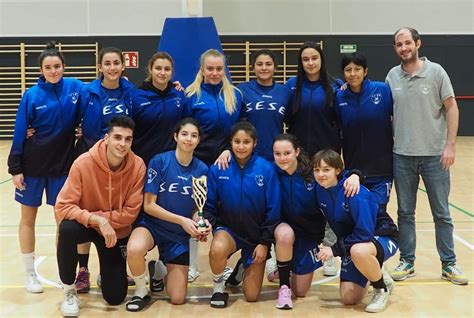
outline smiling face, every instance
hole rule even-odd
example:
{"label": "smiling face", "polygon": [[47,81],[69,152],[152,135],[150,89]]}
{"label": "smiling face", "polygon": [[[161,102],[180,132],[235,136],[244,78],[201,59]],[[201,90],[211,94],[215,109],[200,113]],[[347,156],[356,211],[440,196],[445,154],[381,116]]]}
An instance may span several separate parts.
{"label": "smiling face", "polygon": [[166,87],[168,83],[171,79],[173,70],[171,61],[167,59],[157,58],[153,63],[152,67],[149,71],[151,75],[153,85],[158,88]]}
{"label": "smiling face", "polygon": [[318,80],[320,75],[321,67],[321,58],[320,54],[316,49],[312,48],[305,48],[301,53],[301,57],[302,65],[308,79],[313,80]]}
{"label": "smiling face", "polygon": [[254,65],[254,72],[257,78],[257,82],[262,85],[271,85],[273,82],[273,78],[275,71],[275,64],[273,60],[270,56],[264,54],[260,54],[256,59]]}
{"label": "smiling face", "polygon": [[58,83],[61,79],[63,75],[64,71],[64,67],[63,63],[59,57],[57,56],[46,56],[42,61],[40,70],[42,74],[45,78],[46,82],[53,84],[54,84]]}
{"label": "smiling face", "polygon": [[174,138],[177,144],[177,149],[184,152],[193,152],[197,146],[200,140],[198,128],[194,125],[188,123],[181,127],[178,133],[174,133]]}
{"label": "smiling face", "polygon": [[274,158],[275,162],[279,168],[285,171],[291,175],[296,171],[298,163],[297,160],[300,153],[300,149],[295,149],[293,144],[288,140],[278,140],[274,142],[273,149]]}
{"label": "smiling face", "polygon": [[345,80],[349,85],[353,92],[360,92],[363,80],[367,74],[367,68],[365,69],[364,70],[363,66],[358,65],[353,62],[350,63],[344,67],[344,78]]}
{"label": "smiling face", "polygon": [[412,35],[409,30],[405,29],[401,29],[395,36],[395,41],[394,48],[397,54],[401,60],[403,64],[409,63],[416,62],[418,58],[418,51],[421,45],[421,40],[414,41]]}
{"label": "smiling face", "polygon": [[125,69],[125,67],[122,61],[122,57],[118,53],[114,52],[105,53],[102,58],[99,65],[99,70],[103,75],[105,80],[109,82],[118,83],[122,74]]}
{"label": "smiling face", "polygon": [[318,184],[324,188],[328,188],[336,186],[338,182],[338,177],[341,172],[341,169],[337,168],[331,167],[323,160],[321,160],[317,166],[313,169],[314,178],[315,178]]}
{"label": "smiling face", "polygon": [[249,160],[256,145],[256,140],[252,138],[250,134],[243,130],[239,130],[232,136],[231,143],[232,151],[238,163],[242,166]]}
{"label": "smiling face", "polygon": [[204,59],[202,67],[202,71],[204,82],[209,84],[216,85],[220,83],[225,75],[224,60],[219,56],[208,55]]}
{"label": "smiling face", "polygon": [[107,158],[110,165],[116,166],[120,164],[124,159],[127,155],[130,152],[133,138],[133,129],[117,126],[111,129],[106,135],[105,133],[104,139],[107,145]]}

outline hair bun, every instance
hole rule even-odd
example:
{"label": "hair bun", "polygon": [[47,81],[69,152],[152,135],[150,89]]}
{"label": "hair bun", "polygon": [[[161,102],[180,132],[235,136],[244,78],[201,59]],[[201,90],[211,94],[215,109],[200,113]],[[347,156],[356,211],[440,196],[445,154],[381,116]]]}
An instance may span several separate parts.
{"label": "hair bun", "polygon": [[47,41],[47,45],[46,43],[45,49],[55,49],[56,43],[55,41],[49,41],[48,43]]}

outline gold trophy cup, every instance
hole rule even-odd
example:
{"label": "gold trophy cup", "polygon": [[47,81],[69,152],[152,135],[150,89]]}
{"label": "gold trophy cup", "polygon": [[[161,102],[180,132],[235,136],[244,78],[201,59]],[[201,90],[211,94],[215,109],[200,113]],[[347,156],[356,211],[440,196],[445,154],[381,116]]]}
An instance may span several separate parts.
{"label": "gold trophy cup", "polygon": [[198,178],[192,177],[193,198],[198,209],[198,213],[199,219],[197,222],[198,226],[198,230],[202,233],[206,232],[207,226],[204,220],[203,210],[207,197],[207,176],[204,175]]}

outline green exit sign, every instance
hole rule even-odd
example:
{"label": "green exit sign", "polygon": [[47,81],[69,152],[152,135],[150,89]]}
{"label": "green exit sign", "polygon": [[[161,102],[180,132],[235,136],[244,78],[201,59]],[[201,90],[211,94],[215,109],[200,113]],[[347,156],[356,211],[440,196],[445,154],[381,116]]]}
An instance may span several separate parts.
{"label": "green exit sign", "polygon": [[357,45],[355,44],[340,44],[340,53],[345,53],[343,54],[349,53],[353,53],[357,52]]}

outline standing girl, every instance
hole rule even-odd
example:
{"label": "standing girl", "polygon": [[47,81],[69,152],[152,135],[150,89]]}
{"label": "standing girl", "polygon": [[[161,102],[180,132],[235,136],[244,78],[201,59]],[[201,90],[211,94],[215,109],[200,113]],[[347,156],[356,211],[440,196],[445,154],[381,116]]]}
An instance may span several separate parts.
{"label": "standing girl", "polygon": [[[37,84],[28,89],[23,96],[17,112],[12,146],[8,160],[9,173],[13,176],[13,181],[15,188],[15,200],[21,204],[21,215],[19,229],[20,248],[27,273],[26,290],[33,293],[39,293],[44,290],[37,278],[34,268],[35,248],[35,224],[38,208],[42,202],[43,191],[46,191],[47,204],[54,206],[57,196],[65,181],[72,162],[75,137],[75,128],[77,123],[79,95],[83,83],[79,80],[68,78],[63,78],[65,63],[64,55],[56,49],[54,42],[49,42],[39,57],[39,65],[41,74]],[[34,130],[34,135],[27,139],[27,128],[31,126]]]}
{"label": "standing girl", "polygon": [[184,94],[176,89],[174,85],[171,81],[174,66],[172,58],[167,52],[157,52],[149,60],[147,68],[148,76],[140,87],[132,92],[132,117],[136,124],[132,149],[134,153],[140,156],[147,165],[154,155],[171,149],[173,145],[173,133],[175,128],[178,123],[184,116],[186,111]]}
{"label": "standing girl", "polygon": [[178,125],[173,136],[177,144],[176,150],[162,153],[153,157],[148,166],[148,179],[145,186],[144,211],[137,220],[127,246],[127,261],[136,285],[135,293],[131,300],[126,306],[127,311],[141,311],[151,299],[147,292],[146,281],[145,258],[148,251],[158,246],[160,258],[166,265],[168,274],[166,288],[172,304],[183,304],[186,296],[189,259],[189,241],[190,237],[205,239],[210,230],[203,234],[198,231],[194,214],[195,206],[192,196],[192,178],[206,175],[208,169],[206,165],[198,159],[193,157],[193,153],[200,140],[200,126],[194,118],[185,118]]}
{"label": "standing girl", "polygon": [[[242,97],[240,92],[234,87],[226,76],[225,71],[225,58],[223,54],[218,51],[213,49],[209,49],[202,54],[200,60],[200,68],[193,83],[188,86],[185,91],[187,98],[187,115],[196,119],[200,124],[203,131],[199,144],[195,152],[195,156],[209,166],[214,163],[223,150],[227,148],[230,137],[231,128],[238,121],[240,114],[240,109]],[[197,241],[191,240],[189,282],[194,281],[199,275],[196,258],[197,254]]]}
{"label": "standing girl", "polygon": [[[291,89],[292,93],[291,99],[292,105],[289,122],[289,132],[297,137],[303,147],[307,152],[310,158],[318,151],[324,149],[332,149],[339,153],[341,152],[341,139],[334,107],[333,108],[334,91],[342,85],[341,81],[333,79],[327,70],[326,58],[320,45],[315,42],[307,41],[300,49],[298,55],[298,63],[297,76],[289,79],[286,84]],[[323,271],[324,275],[333,276],[337,274],[337,268],[333,258],[324,263]],[[327,226],[324,244],[329,245],[333,244],[335,240],[334,233]]]}
{"label": "standing girl", "polygon": [[388,273],[382,270],[384,262],[396,253],[397,249],[398,231],[390,216],[379,209],[377,201],[367,188],[361,185],[359,193],[352,197],[347,198],[344,193],[343,161],[339,154],[332,150],[322,150],[315,155],[312,160],[315,178],[318,184],[317,193],[320,204],[320,208],[337,237],[337,243],[330,247],[320,245],[319,259],[325,260],[334,255],[342,258],[340,290],[343,305],[354,305],[360,302],[366,294],[368,287],[367,283],[369,280],[374,288],[374,292],[369,304],[366,308],[366,312],[379,312],[384,310],[387,304],[390,293],[393,287],[393,281]]}
{"label": "standing girl", "polygon": [[228,294],[223,292],[224,288],[224,271],[228,257],[240,249],[244,269],[243,290],[246,301],[253,302],[257,300],[261,289],[266,260],[269,255],[269,248],[273,240],[273,232],[280,219],[280,191],[277,177],[272,164],[253,153],[257,140],[256,131],[252,124],[246,121],[240,121],[232,128],[231,137],[232,158],[228,169],[222,171],[215,165],[210,168],[208,180],[208,197],[205,208],[206,216],[215,230],[209,254],[210,265],[214,282],[213,295],[210,301],[211,307],[222,308],[227,306]]}
{"label": "standing girl", "polygon": [[[135,87],[122,76],[125,69],[124,58],[121,50],[114,47],[107,47],[100,50],[98,67],[101,74],[99,78],[84,86],[81,92],[81,101],[82,135],[78,140],[76,144],[75,153],[76,157],[83,153],[88,151],[93,145],[107,133],[108,122],[114,117],[118,115],[125,115],[129,116],[131,111],[131,91]],[[90,288],[90,275],[88,266],[90,243],[85,243],[78,246],[79,258],[79,271],[75,283],[78,293],[87,293]]]}

